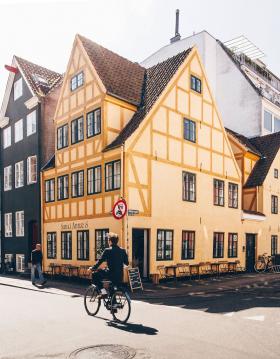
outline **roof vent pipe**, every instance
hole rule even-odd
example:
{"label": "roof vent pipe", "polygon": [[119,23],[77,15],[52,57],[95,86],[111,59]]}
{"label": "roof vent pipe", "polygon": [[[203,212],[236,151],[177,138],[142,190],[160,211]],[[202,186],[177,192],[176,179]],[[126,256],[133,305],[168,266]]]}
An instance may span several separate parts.
{"label": "roof vent pipe", "polygon": [[173,43],[180,40],[181,38],[181,37],[179,33],[179,9],[176,10],[176,15],[175,32],[175,36],[170,39],[170,43]]}

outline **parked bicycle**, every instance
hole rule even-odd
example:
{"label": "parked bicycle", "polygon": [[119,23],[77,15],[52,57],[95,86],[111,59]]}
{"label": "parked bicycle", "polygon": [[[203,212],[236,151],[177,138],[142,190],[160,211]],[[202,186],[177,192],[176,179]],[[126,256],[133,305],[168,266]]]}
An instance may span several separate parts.
{"label": "parked bicycle", "polygon": [[102,294],[100,290],[93,284],[88,287],[84,295],[84,306],[86,311],[88,315],[93,316],[97,315],[101,305],[102,300],[106,310],[110,311],[115,321],[122,323],[126,323],[130,316],[131,310],[131,300],[127,292],[121,288],[114,286],[111,281],[103,281],[103,287],[106,289],[107,293],[106,295]]}
{"label": "parked bicycle", "polygon": [[264,255],[259,256],[257,261],[254,266],[255,271],[259,273],[261,273],[271,269],[272,268],[274,264],[273,261],[274,257],[272,256],[270,256],[266,253],[262,254]]}

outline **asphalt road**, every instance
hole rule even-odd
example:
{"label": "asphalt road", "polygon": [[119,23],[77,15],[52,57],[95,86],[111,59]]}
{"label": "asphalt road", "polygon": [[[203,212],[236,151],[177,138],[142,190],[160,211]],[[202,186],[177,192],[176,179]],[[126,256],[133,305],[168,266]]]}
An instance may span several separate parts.
{"label": "asphalt road", "polygon": [[[5,286],[0,286],[0,359],[68,358],[71,352],[83,347],[104,344],[115,344],[129,346],[137,351],[135,359],[159,358],[163,359],[190,358],[225,359],[280,358],[280,281],[265,288],[255,288],[238,291],[223,291],[212,294],[196,294],[192,296],[155,300],[149,303],[133,301],[130,322],[127,326],[118,325],[110,321],[110,314],[103,308],[97,318],[89,317],[84,311],[82,298],[61,290],[51,294],[47,293]],[[112,358],[104,355],[103,359]],[[92,359],[96,356],[87,356]]]}

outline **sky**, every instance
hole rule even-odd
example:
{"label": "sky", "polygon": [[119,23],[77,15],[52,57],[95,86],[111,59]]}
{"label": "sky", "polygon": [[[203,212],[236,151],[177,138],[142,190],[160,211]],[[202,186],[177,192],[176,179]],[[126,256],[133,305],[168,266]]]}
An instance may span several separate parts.
{"label": "sky", "polygon": [[201,31],[206,30],[217,39],[225,41],[243,34],[265,53],[266,57],[262,59],[275,74],[280,76],[280,43],[278,38],[279,30],[280,0],[209,0],[71,0],[36,0],[31,1],[21,0],[0,0],[0,101],[2,102],[7,81],[8,73],[4,68],[4,64],[11,64],[13,54],[40,65],[61,73],[65,72],[74,39],[76,33],[80,33],[107,48],[133,61],[140,62],[164,45],[168,44],[170,39],[174,35],[175,21],[175,10],[180,8],[180,33],[183,38]]}

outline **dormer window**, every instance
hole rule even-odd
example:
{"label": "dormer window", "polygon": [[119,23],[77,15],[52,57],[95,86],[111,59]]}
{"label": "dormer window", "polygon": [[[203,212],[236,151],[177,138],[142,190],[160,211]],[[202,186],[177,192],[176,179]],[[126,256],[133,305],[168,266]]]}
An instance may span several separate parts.
{"label": "dormer window", "polygon": [[22,96],[22,78],[18,79],[18,80],[14,82],[14,101],[15,101]]}
{"label": "dormer window", "polygon": [[73,91],[77,89],[77,88],[82,86],[84,83],[84,74],[85,73],[81,72],[76,75],[72,77],[71,82],[71,91]]}

